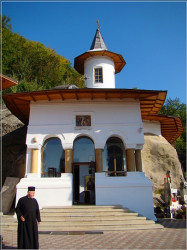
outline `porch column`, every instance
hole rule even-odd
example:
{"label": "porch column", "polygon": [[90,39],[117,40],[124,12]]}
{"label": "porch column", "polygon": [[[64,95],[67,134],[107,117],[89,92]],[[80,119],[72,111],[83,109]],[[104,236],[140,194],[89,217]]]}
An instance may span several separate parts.
{"label": "porch column", "polygon": [[136,168],[135,158],[135,154],[134,149],[127,149],[126,151],[127,165],[127,171],[130,172],[134,172]]}
{"label": "porch column", "polygon": [[30,173],[37,173],[38,171],[38,154],[39,150],[37,149],[32,149],[31,152],[31,162]]}
{"label": "porch column", "polygon": [[136,167],[136,171],[142,172],[142,163],[141,154],[141,150],[139,149],[137,150],[135,150],[135,157]]}
{"label": "porch column", "polygon": [[72,173],[72,169],[73,155],[73,149],[65,149],[65,173]]}
{"label": "porch column", "polygon": [[103,149],[95,149],[95,154],[96,168],[96,172],[102,172],[103,170],[103,162],[102,155]]}

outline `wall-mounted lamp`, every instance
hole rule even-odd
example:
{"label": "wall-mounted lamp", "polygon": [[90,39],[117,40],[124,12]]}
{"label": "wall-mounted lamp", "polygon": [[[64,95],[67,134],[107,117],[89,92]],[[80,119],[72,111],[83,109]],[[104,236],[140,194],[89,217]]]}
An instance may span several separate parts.
{"label": "wall-mounted lamp", "polygon": [[37,142],[37,138],[35,136],[32,140],[33,143],[36,143]]}

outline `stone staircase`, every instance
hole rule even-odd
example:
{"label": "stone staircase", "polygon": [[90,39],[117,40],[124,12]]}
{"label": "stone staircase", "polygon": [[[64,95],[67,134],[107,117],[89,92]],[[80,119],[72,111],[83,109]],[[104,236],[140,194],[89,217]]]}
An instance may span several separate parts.
{"label": "stone staircase", "polygon": [[[50,232],[63,231],[67,232],[68,231],[119,231],[141,229],[161,229],[164,227],[162,225],[158,224],[151,220],[147,220],[146,217],[139,216],[137,213],[132,212],[128,209],[124,209],[120,206],[88,206],[83,206],[57,207],[46,207],[41,210],[41,217],[42,221],[39,226],[39,231]],[[17,224],[16,219],[12,217],[12,221],[5,220],[6,216],[3,216],[2,221],[2,230],[17,230]]]}

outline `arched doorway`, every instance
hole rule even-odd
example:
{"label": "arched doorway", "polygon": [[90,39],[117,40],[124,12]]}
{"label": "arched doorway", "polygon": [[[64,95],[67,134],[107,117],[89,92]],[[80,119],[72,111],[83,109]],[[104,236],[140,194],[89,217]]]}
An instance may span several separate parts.
{"label": "arched doorway", "polygon": [[44,177],[60,177],[62,172],[63,174],[65,171],[65,165],[64,152],[60,139],[58,138],[53,137],[46,140],[42,148],[42,163],[41,176]]}
{"label": "arched doorway", "polygon": [[110,137],[107,141],[104,149],[104,153],[103,160],[105,168],[105,170],[108,174],[108,176],[123,176],[126,170],[126,157],[124,145],[122,141],[117,137]]}
{"label": "arched doorway", "polygon": [[74,145],[74,156],[72,170],[73,168],[73,204],[95,204],[95,150],[93,141],[89,138],[84,136],[85,137],[80,137],[75,140]]}

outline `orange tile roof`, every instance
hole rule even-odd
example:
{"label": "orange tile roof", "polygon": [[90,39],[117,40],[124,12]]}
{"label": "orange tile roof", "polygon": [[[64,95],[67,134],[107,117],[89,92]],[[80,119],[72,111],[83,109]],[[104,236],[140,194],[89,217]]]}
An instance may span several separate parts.
{"label": "orange tile roof", "polygon": [[18,84],[18,81],[2,74],[0,74],[1,86],[1,90],[3,90]]}

